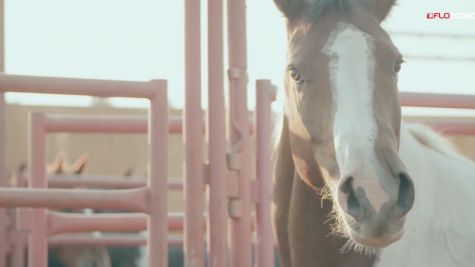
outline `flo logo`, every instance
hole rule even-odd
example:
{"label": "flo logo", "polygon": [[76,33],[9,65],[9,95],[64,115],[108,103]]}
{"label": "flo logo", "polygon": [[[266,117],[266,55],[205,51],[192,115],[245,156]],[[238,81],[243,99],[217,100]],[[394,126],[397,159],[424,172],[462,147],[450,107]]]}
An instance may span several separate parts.
{"label": "flo logo", "polygon": [[452,19],[459,20],[475,20],[475,12],[427,12],[426,15],[426,19],[433,20],[454,20]]}
{"label": "flo logo", "polygon": [[426,18],[429,19],[449,19],[451,18],[451,14],[448,12],[440,13],[442,12],[430,12],[426,13]]}

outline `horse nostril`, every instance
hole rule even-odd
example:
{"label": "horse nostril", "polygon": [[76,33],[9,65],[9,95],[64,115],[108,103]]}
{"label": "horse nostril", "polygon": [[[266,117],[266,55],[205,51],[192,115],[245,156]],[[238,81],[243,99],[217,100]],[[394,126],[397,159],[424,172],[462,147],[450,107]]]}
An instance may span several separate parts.
{"label": "horse nostril", "polygon": [[360,203],[356,196],[355,192],[352,185],[353,181],[354,178],[350,176],[345,179],[343,183],[339,186],[339,197],[344,199],[340,199],[340,201],[345,201],[345,198],[341,196],[341,192],[342,193],[346,195],[346,204],[347,210],[345,210],[345,211],[358,222],[361,218],[361,210]]}
{"label": "horse nostril", "polygon": [[342,192],[347,194],[351,192],[349,191],[352,191],[352,185],[354,177],[350,176],[346,178],[345,178],[343,182],[340,184],[339,189]]}
{"label": "horse nostril", "polygon": [[414,202],[415,196],[415,192],[413,183],[410,177],[405,173],[400,173],[398,176],[400,180],[399,188],[399,192],[397,201],[397,205],[400,209],[400,213],[401,212],[400,216],[404,216],[412,207]]}

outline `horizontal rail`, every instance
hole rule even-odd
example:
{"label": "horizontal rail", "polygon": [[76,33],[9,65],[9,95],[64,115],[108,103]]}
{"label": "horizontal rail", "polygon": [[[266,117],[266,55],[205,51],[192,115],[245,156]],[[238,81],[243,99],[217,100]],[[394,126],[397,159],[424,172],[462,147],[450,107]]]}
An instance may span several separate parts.
{"label": "horizontal rail", "polygon": [[[143,133],[147,133],[148,126],[147,117],[127,116],[106,116],[104,115],[100,116],[96,115],[92,116],[78,115],[55,115],[47,114],[44,118],[43,125],[46,132],[53,133],[63,132],[80,133]],[[169,119],[169,133],[182,133],[182,119],[177,116]]]}
{"label": "horizontal rail", "polygon": [[[48,176],[48,188],[77,188],[100,189],[127,189],[138,188],[147,186],[147,178],[143,176],[126,176],[128,177],[120,176],[98,175],[86,175],[57,174]],[[168,182],[168,189],[174,191],[179,191],[183,190],[183,182]],[[16,180],[16,187],[28,187],[28,178],[22,174]],[[177,178],[169,178],[169,180],[177,180]]]}
{"label": "horizontal rail", "polygon": [[[49,236],[65,233],[86,232],[98,231],[103,232],[137,232],[147,230],[147,215],[140,213],[106,213],[84,214],[79,214],[48,211],[49,223]],[[168,227],[169,231],[182,231],[184,215],[183,213],[169,213],[168,218]],[[205,227],[205,221],[203,217],[203,227]]]}
{"label": "horizontal rail", "polygon": [[[94,115],[68,115],[44,114],[43,126],[46,132],[51,133],[63,133],[65,132],[74,133],[147,133],[148,125],[147,117],[131,116]],[[173,134],[181,134],[183,130],[183,121],[181,116],[172,116],[169,120],[169,132]],[[250,131],[252,134],[253,128],[251,125]],[[203,125],[207,125],[206,124],[203,120]],[[202,131],[206,131],[204,127]]]}
{"label": "horizontal rail", "polygon": [[475,135],[475,121],[469,122],[461,122],[453,121],[437,122],[433,121],[431,122],[427,122],[427,124],[431,126],[434,129],[444,134],[455,135]]}
{"label": "horizontal rail", "polygon": [[118,97],[145,98],[149,99],[153,97],[157,89],[151,84],[154,82],[167,82],[163,80],[154,80],[149,82],[127,81],[88,79],[70,78],[50,77],[32,76],[22,75],[0,74],[0,91],[7,92],[17,92],[40,93],[56,94],[81,95],[103,97]]}
{"label": "horizontal rail", "polygon": [[[146,180],[147,182],[147,177],[128,177],[106,176],[97,176],[83,175],[79,176],[69,175],[54,175],[48,177],[48,184],[50,188],[72,188],[83,187],[87,188],[110,189],[126,189],[144,187],[147,185]],[[168,182],[168,189],[176,191],[183,190],[183,183],[179,182]],[[168,179],[172,180],[175,178],[170,178]]]}
{"label": "horizontal rail", "polygon": [[146,212],[148,209],[148,196],[149,188],[111,190],[83,189],[59,189],[11,188],[0,188],[0,207],[19,207],[65,209],[69,208],[74,209],[82,209],[86,208],[99,209],[116,209],[139,212]]}
{"label": "horizontal rail", "polygon": [[423,93],[401,92],[400,95],[401,104],[404,106],[419,107],[449,108],[471,109],[475,109],[475,95],[463,95],[447,94]]}
{"label": "horizontal rail", "polygon": [[[147,244],[147,239],[144,235],[140,234],[102,234],[98,235],[90,234],[64,234],[49,238],[49,245],[53,246],[64,245],[91,246],[116,246],[129,247],[142,246]],[[168,237],[169,244],[181,245],[184,241],[179,237]]]}
{"label": "horizontal rail", "polygon": [[463,62],[471,62],[469,63],[475,62],[475,57],[471,56],[442,56],[434,54],[430,55],[414,54],[405,54],[404,57],[406,59],[416,60],[435,61],[442,61]]}
{"label": "horizontal rail", "polygon": [[439,118],[429,119],[425,117],[415,117],[413,118],[409,117],[405,117],[406,122],[416,123],[420,123],[429,126],[435,130],[444,134],[451,135],[475,135],[475,119],[463,118]]}
{"label": "horizontal rail", "polygon": [[475,41],[475,34],[454,33],[450,33],[446,32],[447,33],[433,32],[423,32],[401,31],[392,31],[390,30],[389,32],[391,36],[405,36],[409,37],[430,38],[439,38],[460,39],[474,39]]}
{"label": "horizontal rail", "polygon": [[68,245],[83,246],[107,246],[112,245],[122,247],[135,247],[142,246],[147,244],[147,237],[141,234],[110,234],[106,235],[82,234],[64,234],[62,235],[54,236],[49,239],[48,242],[50,246]]}

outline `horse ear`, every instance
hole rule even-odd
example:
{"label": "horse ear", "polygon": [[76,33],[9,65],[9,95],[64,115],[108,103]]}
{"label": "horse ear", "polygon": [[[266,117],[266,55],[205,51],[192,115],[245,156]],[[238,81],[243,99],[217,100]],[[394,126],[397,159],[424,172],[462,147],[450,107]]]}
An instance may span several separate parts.
{"label": "horse ear", "polygon": [[395,4],[396,0],[374,0],[374,9],[375,15],[379,21],[381,21],[385,20],[392,8]]}
{"label": "horse ear", "polygon": [[303,8],[305,0],[274,0],[274,2],[280,11],[289,19],[294,18]]}
{"label": "horse ear", "polygon": [[53,162],[47,166],[48,172],[48,173],[55,174],[60,174],[64,172],[65,157],[65,152],[63,151],[61,151],[57,153],[55,158]]}
{"label": "horse ear", "polygon": [[71,172],[75,174],[82,174],[84,171],[88,163],[89,159],[89,155],[87,154],[83,154],[72,164],[71,168]]}

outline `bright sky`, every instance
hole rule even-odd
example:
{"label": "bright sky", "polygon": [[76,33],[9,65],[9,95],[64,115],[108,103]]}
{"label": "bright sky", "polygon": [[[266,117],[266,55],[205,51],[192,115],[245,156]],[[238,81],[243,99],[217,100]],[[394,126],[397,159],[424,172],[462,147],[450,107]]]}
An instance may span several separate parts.
{"label": "bright sky", "polygon": [[[118,0],[6,0],[6,69],[7,73],[53,76],[130,80],[146,80],[156,78],[169,79],[170,103],[180,108],[184,101],[184,1]],[[475,0],[444,1],[440,0],[423,1],[399,0],[399,4],[394,10],[384,25],[407,60],[399,76],[399,87],[401,91],[415,91],[475,94],[475,20],[426,20],[425,12],[475,12]],[[271,0],[248,0],[248,47],[250,86],[252,90],[255,79],[270,79],[281,88],[285,61],[285,51],[286,47],[284,21]],[[86,97],[36,96],[10,93],[6,96],[10,102],[25,103],[44,103],[74,105],[89,105],[92,99]],[[114,101],[121,106],[142,106],[143,102],[128,100]],[[203,25],[204,34],[206,29],[206,1],[202,1]],[[203,36],[203,66],[206,66],[206,38]],[[203,88],[206,88],[206,79],[203,79]],[[250,97],[251,107],[254,97]]]}

